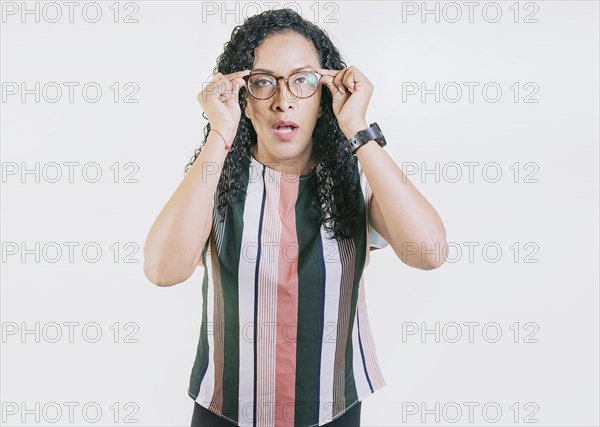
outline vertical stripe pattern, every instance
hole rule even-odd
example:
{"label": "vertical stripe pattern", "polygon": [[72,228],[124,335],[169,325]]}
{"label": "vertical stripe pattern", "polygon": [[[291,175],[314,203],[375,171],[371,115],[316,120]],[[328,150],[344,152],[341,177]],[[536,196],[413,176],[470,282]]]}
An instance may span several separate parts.
{"label": "vertical stripe pattern", "polygon": [[[320,224],[311,219],[316,180],[315,172],[304,176],[289,175],[262,164],[252,157],[248,168],[242,176],[245,195],[242,200],[228,207],[222,223],[215,209],[210,237],[203,250],[202,321],[196,354],[187,393],[199,404],[239,426],[321,426],[341,416],[351,407],[385,385],[369,324],[363,274],[368,263],[370,250],[385,247],[388,243],[370,226],[368,213],[372,202],[372,190],[359,164],[358,170],[361,193],[359,224],[354,237],[338,241]],[[218,205],[216,194],[212,205]]]}

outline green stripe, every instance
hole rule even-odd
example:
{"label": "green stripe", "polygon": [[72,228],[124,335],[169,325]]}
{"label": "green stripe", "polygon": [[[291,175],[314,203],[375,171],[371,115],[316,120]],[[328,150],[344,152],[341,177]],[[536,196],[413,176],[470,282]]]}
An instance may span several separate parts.
{"label": "green stripe", "polygon": [[[239,346],[240,328],[244,326],[239,324],[239,310],[238,277],[243,229],[243,218],[245,202],[245,196],[243,200],[228,208],[226,217],[220,256],[219,255],[221,278],[221,283],[224,302],[224,356],[223,389],[223,402],[222,415],[234,420],[238,420],[239,380]],[[249,180],[248,167],[242,172],[241,180],[245,193]]]}
{"label": "green stripe", "polygon": [[320,224],[310,219],[312,208],[311,204],[316,195],[312,186],[316,179],[316,174],[307,179],[299,180],[299,192],[296,208],[296,226],[299,249],[298,269],[298,334],[296,352],[296,363],[295,408],[294,425],[306,426],[318,423],[319,409],[320,380],[319,376],[321,356],[324,292],[324,267],[322,263],[322,246],[320,234]]}
{"label": "green stripe", "polygon": [[[195,359],[190,378],[188,394],[195,399],[197,398],[199,391],[201,381],[204,376],[208,362],[208,350],[207,327],[207,301],[208,279],[208,272],[206,268],[204,271],[202,290],[203,301],[202,306],[202,318],[200,332]],[[202,257],[203,265],[206,265],[206,254],[209,243],[208,239],[202,253]]]}

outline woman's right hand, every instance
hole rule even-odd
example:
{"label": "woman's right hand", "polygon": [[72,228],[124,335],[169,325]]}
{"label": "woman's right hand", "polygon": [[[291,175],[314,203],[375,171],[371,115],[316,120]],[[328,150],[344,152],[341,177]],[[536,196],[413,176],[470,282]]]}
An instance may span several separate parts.
{"label": "woman's right hand", "polygon": [[221,132],[236,133],[241,116],[241,112],[238,100],[239,91],[242,86],[246,86],[246,81],[241,77],[250,74],[251,70],[244,70],[225,75],[219,72],[213,78],[198,95],[198,100],[205,112],[211,126]]}

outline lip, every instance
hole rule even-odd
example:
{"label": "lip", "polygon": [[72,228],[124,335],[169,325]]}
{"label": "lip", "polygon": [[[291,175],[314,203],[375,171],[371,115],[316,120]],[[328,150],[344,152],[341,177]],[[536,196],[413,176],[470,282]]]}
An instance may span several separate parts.
{"label": "lip", "polygon": [[[272,126],[272,130],[275,136],[282,141],[288,141],[292,139],[297,133],[299,126],[296,122],[290,121],[279,120]],[[278,131],[276,128],[280,126],[291,126],[295,128],[289,133],[283,133]]]}
{"label": "lip", "polygon": [[272,129],[274,129],[280,126],[292,126],[296,128],[300,127],[299,126],[298,124],[292,121],[288,121],[278,120],[272,127]]}

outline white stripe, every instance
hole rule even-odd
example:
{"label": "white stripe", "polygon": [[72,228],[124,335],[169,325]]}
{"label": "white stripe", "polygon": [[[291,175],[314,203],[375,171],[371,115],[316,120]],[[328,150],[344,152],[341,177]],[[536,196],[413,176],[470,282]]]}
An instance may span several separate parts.
{"label": "white stripe", "polygon": [[359,173],[360,186],[362,191],[365,209],[365,219],[367,226],[366,250],[365,263],[362,271],[367,267],[370,261],[370,232],[369,215],[370,203],[369,203],[371,191],[370,187],[367,182],[366,177],[360,163],[358,161],[357,165]]}
{"label": "white stripe", "polygon": [[254,389],[254,319],[255,297],[255,264],[257,252],[257,240],[261,206],[263,194],[263,184],[260,176],[261,172],[255,165],[251,164],[243,217],[242,245],[241,249],[238,273],[239,320],[240,324],[239,359],[239,390],[238,413],[238,426],[253,426]]}
{"label": "white stripe", "polygon": [[325,423],[331,421],[333,410],[333,392],[335,357],[337,343],[338,325],[338,314],[342,271],[341,270],[341,261],[340,252],[337,240],[330,238],[331,234],[330,235],[322,224],[321,229],[321,237],[323,244],[323,252],[325,272],[326,277],[325,285],[324,323],[321,361],[320,384],[319,426]]}
{"label": "white stripe", "polygon": [[256,426],[271,426],[275,417],[275,407],[274,402],[276,394],[276,345],[277,299],[279,248],[281,229],[281,221],[279,212],[280,180],[281,174],[269,168],[265,169],[264,183],[266,192],[263,225],[260,238],[261,244],[261,257],[259,265],[259,289],[260,301],[257,301],[258,307],[258,315],[257,322],[260,332],[259,338],[257,342],[258,377],[257,392],[257,417]]}
{"label": "white stripe", "polygon": [[[359,347],[354,347],[354,351],[353,360],[360,357],[360,365],[354,364],[355,381],[357,382],[357,393],[360,400],[372,393],[368,385],[367,375],[364,371],[365,364],[374,392],[386,384],[380,369],[380,365],[377,356],[375,344],[373,340],[368,317],[368,311],[364,283],[364,271],[369,263],[370,257],[370,247],[382,248],[390,244],[370,225],[369,216],[370,204],[372,193],[372,189],[359,162],[358,167],[360,175],[360,181],[365,203],[365,212],[367,227],[366,256],[364,268],[362,273],[357,304],[357,318],[360,314],[360,335],[362,339],[364,362],[362,360]],[[363,397],[361,394],[361,389],[358,384],[361,378],[366,382],[366,391],[362,391]],[[353,333],[353,343],[354,341],[354,334],[359,332],[357,328]],[[361,368],[360,375],[357,371],[357,365]]]}

